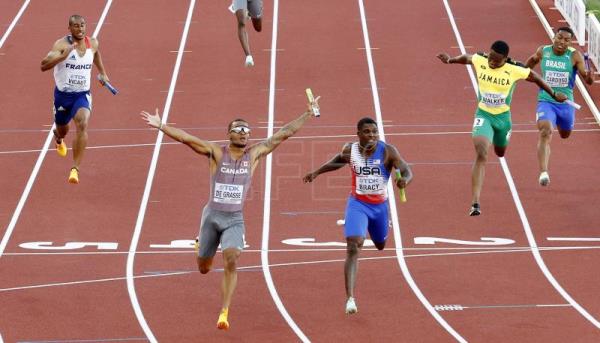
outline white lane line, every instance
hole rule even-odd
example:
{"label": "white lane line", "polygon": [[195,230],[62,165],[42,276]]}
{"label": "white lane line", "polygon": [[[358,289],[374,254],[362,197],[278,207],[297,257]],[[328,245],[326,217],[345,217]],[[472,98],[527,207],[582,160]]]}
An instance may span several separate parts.
{"label": "white lane line", "polygon": [[[62,286],[68,286],[84,284],[105,282],[126,280],[128,276],[119,277],[96,279],[65,282],[52,283],[24,286],[19,286],[0,289],[0,293],[6,292],[33,289]],[[496,249],[485,251],[472,251],[462,252],[440,253],[410,254],[403,256],[406,258],[440,257],[501,253],[514,253],[529,252],[530,248],[517,248],[509,250],[504,250],[496,248]],[[271,264],[268,268],[298,266],[332,263],[343,263],[346,259],[330,259],[324,260],[305,261]],[[184,271],[168,271],[157,274],[148,274],[133,276],[134,279],[138,279],[145,278],[163,276],[173,276],[196,273],[196,270]],[[373,261],[393,259],[397,259],[396,255],[390,256],[360,257],[359,261]],[[262,265],[252,265],[250,266],[241,266],[237,268],[240,270],[244,270],[262,268]],[[186,251],[178,253],[190,254],[194,252]],[[561,248],[561,250],[569,250],[572,248]],[[260,252],[263,250],[255,251],[253,252]],[[598,247],[589,247],[593,249]],[[316,251],[315,248],[310,251]],[[333,248],[328,250],[334,251]],[[374,250],[372,249],[363,249],[366,250]],[[174,253],[172,252],[164,252],[167,253]]]}
{"label": "white lane line", "polygon": [[[133,274],[135,255],[141,233],[150,193],[156,170],[162,140],[164,135],[162,131],[158,131],[151,162],[149,169],[146,183],[137,218],[128,254],[126,267],[127,287],[132,306],[134,310],[136,317],[146,336],[150,342],[157,342],[155,337],[146,321],[140,306],[136,293]],[[168,94],[162,113],[162,123],[167,122],[181,64],[194,8],[195,4],[195,0],[190,0],[189,8],[178,51],[177,57],[172,76]]]}
{"label": "white lane line", "polygon": [[[0,40],[0,48],[3,48],[2,47],[18,21],[22,15],[29,4],[31,0],[26,0],[23,4],[11,23],[3,36]],[[0,342],[1,343],[1,339]]]}
{"label": "white lane line", "polygon": [[[274,302],[280,313],[290,327],[302,342],[310,342],[310,341],[291,317],[285,307],[275,287],[269,267],[269,258],[268,254],[270,227],[272,162],[272,153],[266,156],[265,188],[264,195],[263,220],[261,250],[261,265],[267,287]],[[270,77],[269,92],[268,115],[268,124],[267,137],[273,136],[274,126],[275,93],[276,89],[276,68],[278,24],[279,0],[274,0],[273,5],[273,19],[272,36],[270,60]]]}
{"label": "white lane line", "polygon": [[[459,342],[467,342],[454,328],[450,326],[434,308],[418,287],[411,274],[405,261],[400,230],[400,226],[397,211],[393,187],[391,181],[388,184],[388,193],[392,195],[389,199],[389,203],[393,226],[394,238],[397,247],[396,254],[400,268],[405,279],[417,297],[428,311],[445,330]],[[381,140],[385,141],[385,136],[377,84],[375,74],[375,70],[370,47],[370,42],[363,0],[358,0],[360,11],[365,49],[369,72],[372,93],[377,121],[379,127]]]}
{"label": "white lane line", "polygon": [[434,308],[438,311],[461,311],[467,309],[494,309],[517,308],[540,308],[563,307],[571,307],[571,304],[532,304],[510,305],[486,305],[468,306],[457,304],[445,304],[443,305],[435,305]]}
{"label": "white lane line", "polygon": [[[415,255],[405,255],[405,257],[450,256],[451,255],[488,253],[511,252],[529,252],[532,248],[529,246],[526,247],[513,246],[509,247],[437,247],[415,248],[402,248],[404,252],[417,251],[457,251],[464,250],[467,252],[461,253],[434,253]],[[83,251],[77,252],[73,251],[67,252],[62,252],[52,251],[50,252],[35,252],[13,253],[5,253],[5,256],[53,256],[96,255],[114,255],[129,254],[129,251]],[[302,248],[280,249],[269,249],[268,253],[301,252],[305,252],[309,253],[316,252],[329,252],[346,251],[345,243],[339,242],[334,246],[341,246],[337,248],[331,246],[320,248]],[[185,250],[168,250],[136,251],[135,254],[140,255],[146,254],[150,255],[155,254],[169,255],[186,254],[193,254],[192,248]],[[585,250],[591,250],[600,249],[600,246],[565,246],[563,247],[538,247],[540,251]],[[245,249],[244,253],[261,253],[263,249]],[[372,248],[363,248],[362,251],[379,251],[378,249]],[[397,248],[386,248],[382,251],[395,251]]]}
{"label": "white lane line", "polygon": [[547,237],[547,240],[550,241],[582,241],[595,242],[600,241],[600,238],[592,238],[588,237],[586,238],[580,237],[582,238],[574,237]]}
{"label": "white lane line", "polygon": [[[505,158],[501,157],[499,159],[514,202],[516,207],[534,258],[540,269],[551,284],[565,300],[575,308],[578,312],[595,326],[600,329],[600,323],[570,296],[562,287],[554,277],[547,267],[541,255],[524,209],[521,202],[509,168]],[[457,40],[461,48],[461,53],[466,53],[459,31],[453,20],[452,25]],[[466,65],[472,83],[473,89],[477,95],[478,85],[473,71],[470,65]],[[443,0],[451,20],[453,16],[447,0]]]}
{"label": "white lane line", "polygon": [[[471,135],[472,131],[445,132],[413,132],[391,133],[385,134],[388,136],[416,136],[463,135]],[[291,140],[304,140],[327,139],[356,138],[356,134],[342,134],[338,135],[323,135],[301,136],[295,136],[288,138]],[[125,144],[111,145],[89,146],[85,149],[127,148],[134,147],[154,147],[155,143],[141,143],[137,144]],[[36,149],[32,150],[22,150],[0,151],[0,155],[5,155],[31,153],[41,152],[41,149]],[[533,133],[538,134],[538,130],[513,130],[513,135],[518,132],[523,133]],[[572,130],[575,132],[585,133],[586,132],[599,132],[600,128],[596,129]],[[179,145],[179,142],[164,142],[160,145]],[[225,143],[229,140],[210,140],[210,142],[217,143]],[[267,138],[251,138],[250,141],[262,141]],[[500,163],[498,162],[487,162],[490,163]]]}
{"label": "white lane line", "polygon": [[[1,258],[5,250],[9,240],[13,232],[20,215],[38,174],[48,150],[48,149],[53,138],[53,130],[55,126],[54,123],[49,131],[43,146],[38,157],[38,158],[15,210],[10,221],[0,244],[0,258]],[[93,34],[94,39],[99,33],[107,13],[112,3],[112,0],[108,0],[105,6],[98,24]]]}
{"label": "white lane line", "polygon": [[[597,122],[600,123],[600,113],[594,101],[591,97],[585,86],[581,80],[580,77],[576,77],[576,84],[584,99],[588,105]],[[546,32],[551,39],[555,35],[552,28],[538,5],[535,0],[530,0],[530,3]]]}

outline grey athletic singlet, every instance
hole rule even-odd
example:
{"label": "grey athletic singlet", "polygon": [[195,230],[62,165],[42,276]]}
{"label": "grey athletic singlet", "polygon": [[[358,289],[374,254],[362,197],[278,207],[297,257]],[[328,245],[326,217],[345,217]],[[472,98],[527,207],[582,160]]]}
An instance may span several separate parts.
{"label": "grey athletic singlet", "polygon": [[229,146],[222,146],[223,156],[219,164],[215,173],[211,178],[211,186],[210,197],[208,207],[216,210],[229,212],[242,211],[244,201],[251,183],[251,163],[249,151],[245,151],[241,158],[237,160],[232,159],[229,150]]}

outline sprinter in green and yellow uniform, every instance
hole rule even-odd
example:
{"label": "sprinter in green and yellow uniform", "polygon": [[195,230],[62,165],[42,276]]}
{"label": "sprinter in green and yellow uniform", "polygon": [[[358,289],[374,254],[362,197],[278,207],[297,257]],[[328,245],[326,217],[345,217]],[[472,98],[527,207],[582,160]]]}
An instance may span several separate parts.
{"label": "sprinter in green and yellow uniform", "polygon": [[494,150],[497,156],[503,157],[509,142],[512,127],[511,120],[510,106],[516,82],[523,79],[535,83],[551,95],[554,100],[562,102],[568,98],[564,94],[556,92],[533,71],[519,63],[515,62],[508,58],[509,48],[508,44],[503,41],[497,41],[492,44],[489,54],[479,53],[473,55],[468,54],[452,57],[445,53],[441,53],[436,56],[445,64],[468,64],[473,65],[478,83],[478,106],[476,110],[472,133],[472,137],[476,153],[476,157],[472,171],[472,205],[469,212],[469,216],[476,216],[481,214],[479,200],[484,177],[485,166],[490,145],[494,145]]}
{"label": "sprinter in green and yellow uniform", "polygon": [[[573,102],[573,91],[577,73],[589,85],[593,85],[594,79],[592,71],[586,69],[584,57],[570,45],[575,34],[569,27],[560,27],[553,38],[552,45],[540,46],[537,50],[526,62],[526,67],[533,68],[540,63],[541,76],[554,90],[566,94]],[[563,140],[569,137],[573,129],[575,118],[575,108],[567,104],[558,103],[544,92],[540,90],[538,97],[538,105],[536,111],[537,126],[539,133],[537,148],[538,163],[540,175],[538,181],[540,185],[547,186],[550,181],[548,170],[548,165],[550,153],[550,143],[552,136],[553,127],[557,127],[560,136]]]}

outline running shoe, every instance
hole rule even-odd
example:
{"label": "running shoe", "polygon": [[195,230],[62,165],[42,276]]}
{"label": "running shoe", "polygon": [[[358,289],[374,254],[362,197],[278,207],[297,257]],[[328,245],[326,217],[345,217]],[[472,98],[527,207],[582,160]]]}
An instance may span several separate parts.
{"label": "running shoe", "polygon": [[221,330],[227,330],[229,329],[228,316],[228,309],[222,309],[222,310],[219,316],[217,324],[217,328]]}
{"label": "running shoe", "polygon": [[199,237],[196,237],[194,243],[194,250],[196,253],[197,256],[199,252]]}
{"label": "running shoe", "polygon": [[348,314],[354,314],[358,312],[358,310],[355,301],[353,297],[349,297],[347,300],[345,308],[345,313]]}
{"label": "running shoe", "polygon": [[53,132],[56,139],[55,143],[56,149],[57,152],[59,156],[64,157],[67,155],[67,147],[65,143],[64,144],[64,139],[60,139],[60,143],[58,142],[59,138],[58,139],[56,128]]}
{"label": "running shoe", "polygon": [[469,215],[470,216],[477,216],[481,214],[481,209],[479,203],[473,203],[470,210]]}
{"label": "running shoe", "polygon": [[246,56],[245,63],[245,67],[253,67],[254,65],[253,57],[251,55],[247,55],[249,56]]}
{"label": "running shoe", "polygon": [[540,173],[539,180],[538,180],[540,185],[542,186],[546,186],[549,185],[550,181],[550,179],[549,175],[547,171],[545,171]]}
{"label": "running shoe", "polygon": [[79,182],[78,172],[78,168],[74,167],[72,167],[70,171],[70,176],[69,174],[68,182],[72,184],[78,184]]}

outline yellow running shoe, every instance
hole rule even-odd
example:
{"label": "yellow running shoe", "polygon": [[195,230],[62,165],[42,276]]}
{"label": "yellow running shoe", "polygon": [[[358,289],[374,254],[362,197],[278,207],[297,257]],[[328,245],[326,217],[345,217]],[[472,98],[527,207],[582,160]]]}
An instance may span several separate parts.
{"label": "yellow running shoe", "polygon": [[55,143],[56,145],[56,150],[59,156],[64,157],[68,154],[67,153],[68,150],[63,138],[60,144],[59,143]]}
{"label": "yellow running shoe", "polygon": [[79,183],[78,170],[76,167],[72,167],[70,171],[70,176],[69,174],[68,182],[72,184],[77,184]]}
{"label": "yellow running shoe", "polygon": [[227,330],[229,329],[228,316],[228,309],[222,309],[221,314],[220,312],[219,318],[217,324],[217,328],[223,330]]}

